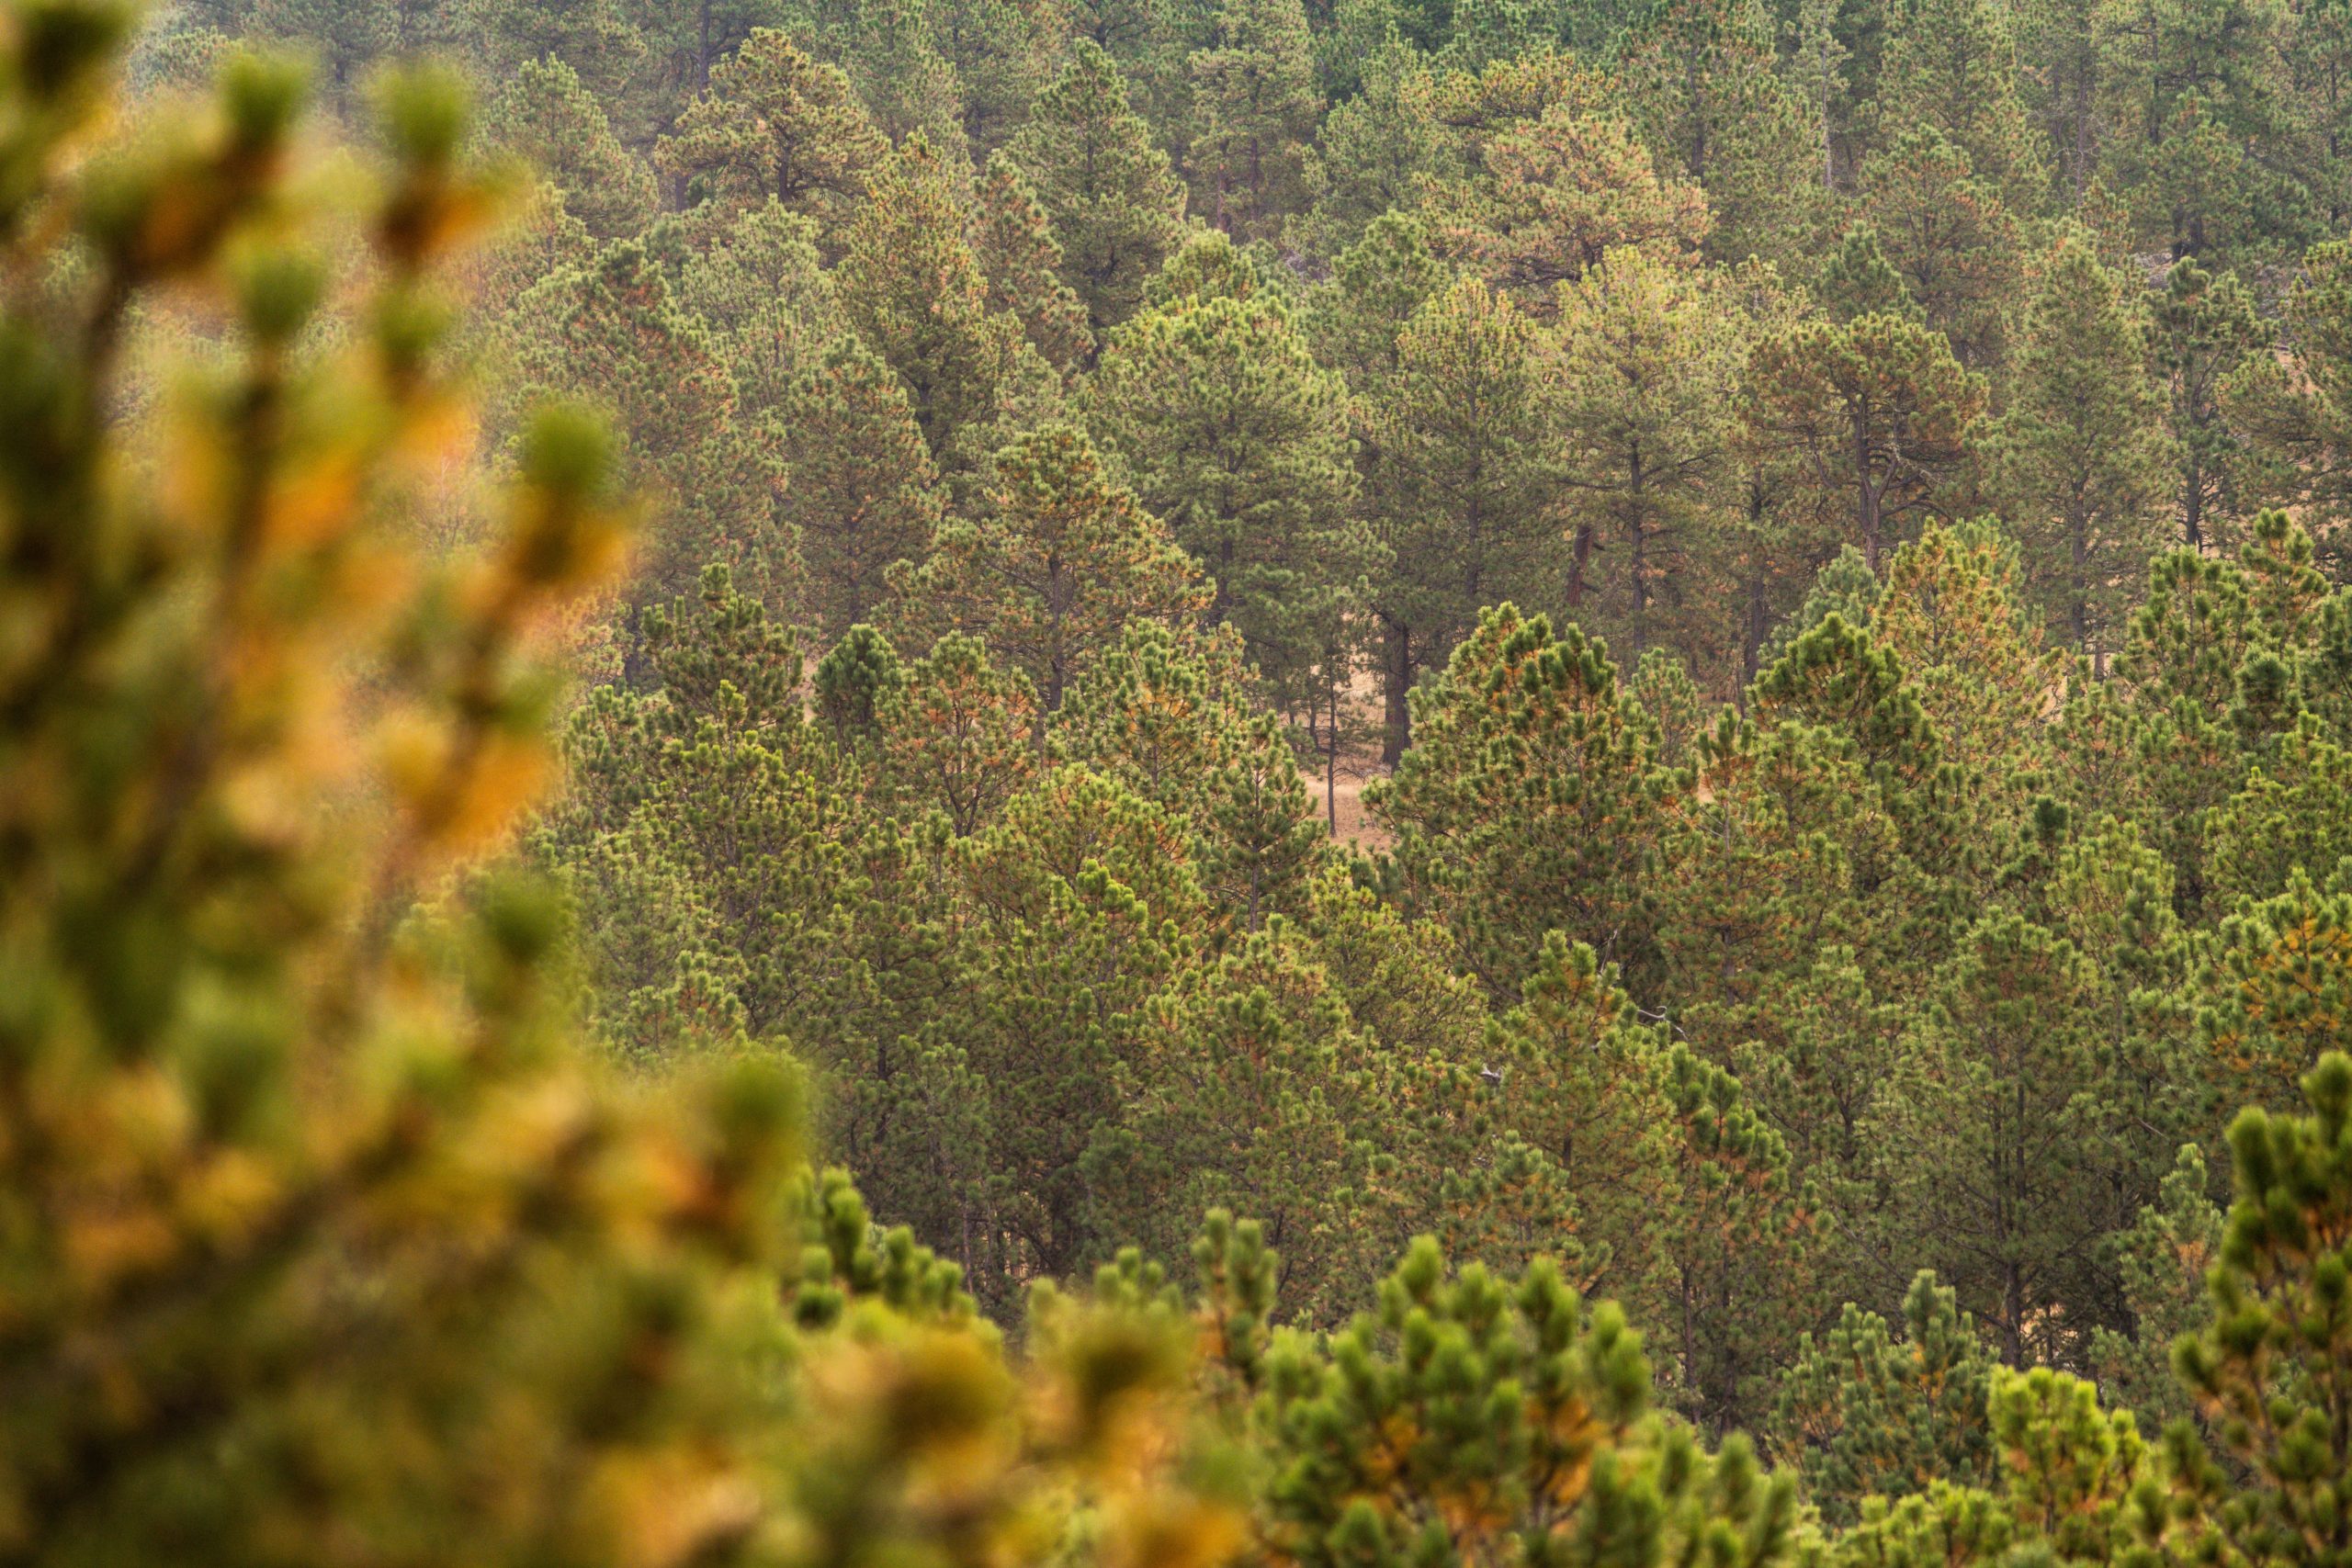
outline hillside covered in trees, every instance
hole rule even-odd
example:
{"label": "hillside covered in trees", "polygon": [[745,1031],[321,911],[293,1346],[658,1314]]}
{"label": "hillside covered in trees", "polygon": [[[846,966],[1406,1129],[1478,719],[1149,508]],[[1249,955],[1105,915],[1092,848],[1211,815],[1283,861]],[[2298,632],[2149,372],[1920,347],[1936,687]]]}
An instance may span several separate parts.
{"label": "hillside covered in trees", "polygon": [[853,1568],[2352,1568],[2352,6],[2306,0],[0,0],[0,1563]]}

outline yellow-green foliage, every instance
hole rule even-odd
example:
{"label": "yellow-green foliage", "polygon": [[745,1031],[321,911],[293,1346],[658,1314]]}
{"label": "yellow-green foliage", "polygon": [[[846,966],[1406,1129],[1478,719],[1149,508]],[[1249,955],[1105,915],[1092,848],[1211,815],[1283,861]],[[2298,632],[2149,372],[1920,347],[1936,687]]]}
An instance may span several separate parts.
{"label": "yellow-green foliage", "polygon": [[[742,1053],[652,1093],[620,1089],[582,1065],[547,961],[564,933],[559,906],[534,889],[486,877],[446,917],[402,919],[423,886],[499,838],[542,774],[554,674],[531,654],[533,629],[616,559],[621,532],[607,437],[581,413],[543,411],[520,444],[499,544],[461,562],[418,559],[397,520],[467,426],[435,271],[493,212],[495,189],[463,162],[463,95],[431,73],[389,79],[380,91],[383,158],[356,200],[366,260],[333,268],[301,144],[300,73],[266,59],[237,59],[204,112],[119,138],[109,124],[111,57],[130,16],[92,0],[27,0],[0,11],[0,1562],[107,1563],[1000,1563],[1040,1560],[1069,1541],[1106,1564],[1207,1563],[1236,1528],[1218,1509],[1171,1485],[1183,1325],[1118,1303],[1065,1305],[1016,1368],[943,1267],[901,1235],[876,1240],[853,1190],[798,1164],[794,1078]],[[167,311],[220,339],[205,370],[176,371],[151,431],[119,427],[127,330]]]}

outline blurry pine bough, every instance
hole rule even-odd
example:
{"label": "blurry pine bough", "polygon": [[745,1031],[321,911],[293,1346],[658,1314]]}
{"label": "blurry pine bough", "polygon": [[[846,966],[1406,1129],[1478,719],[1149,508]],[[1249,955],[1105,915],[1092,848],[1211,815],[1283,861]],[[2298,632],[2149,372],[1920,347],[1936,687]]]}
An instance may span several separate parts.
{"label": "blurry pine bough", "polygon": [[[1035,1287],[1017,1356],[946,1266],[900,1232],[878,1234],[848,1180],[804,1163],[796,1080],[758,1051],[709,1049],[656,1084],[616,1078],[572,1043],[561,903],[503,871],[446,878],[507,828],[542,774],[554,676],[534,658],[534,629],[610,569],[622,529],[609,438],[576,411],[540,409],[519,438],[497,541],[457,561],[416,550],[399,520],[464,423],[438,270],[496,207],[497,188],[465,162],[461,95],[431,73],[388,79],[359,257],[322,221],[296,134],[300,76],[264,59],[231,60],[209,105],[118,136],[108,72],[126,17],[74,0],[11,4],[0,38],[0,1562],[598,1563],[1324,1565],[2090,1562],[2341,1563],[2351,1558],[2352,1058],[2328,1052],[2301,1081],[2308,1114],[2248,1110],[2231,1130],[2239,1201],[2213,1246],[2212,1293],[2174,1357],[2193,1412],[2154,1445],[2075,1378],[1985,1366],[1970,1325],[1923,1280],[1905,1346],[1854,1312],[1789,1396],[1815,1512],[1736,1435],[1716,1448],[1650,1400],[1650,1364],[1617,1308],[1588,1305],[1550,1259],[1502,1276],[1414,1242],[1366,1314],[1328,1336],[1273,1326],[1280,1261],[1258,1225],[1209,1213],[1189,1294],[1129,1251],[1077,1291]],[[1545,1038],[1629,1050],[1609,975],[1556,938],[1544,946],[1498,1052]],[[1457,668],[1535,662],[1525,694],[1607,689],[1599,656],[1499,613]],[[143,317],[210,311],[222,350],[170,367],[136,423],[119,422]],[[1674,1057],[1671,1101],[1746,1148],[1732,1088]],[[1004,460],[1009,484],[1089,485],[1082,456],[1049,432]],[[1787,674],[1776,701],[1839,656],[1835,617]],[[987,676],[946,639],[928,660],[944,690]],[[1408,773],[1399,805],[1434,834],[1445,809]],[[1433,725],[1432,758],[1476,738],[1458,714]]]}

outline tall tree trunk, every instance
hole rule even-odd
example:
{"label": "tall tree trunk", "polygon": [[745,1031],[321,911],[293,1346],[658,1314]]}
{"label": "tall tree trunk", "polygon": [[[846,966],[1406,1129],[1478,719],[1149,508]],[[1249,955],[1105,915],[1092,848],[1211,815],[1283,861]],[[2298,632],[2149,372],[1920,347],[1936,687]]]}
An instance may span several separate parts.
{"label": "tall tree trunk", "polygon": [[1383,671],[1385,718],[1382,761],[1393,769],[1409,744],[1410,716],[1408,696],[1413,679],[1409,627],[1384,618]]}

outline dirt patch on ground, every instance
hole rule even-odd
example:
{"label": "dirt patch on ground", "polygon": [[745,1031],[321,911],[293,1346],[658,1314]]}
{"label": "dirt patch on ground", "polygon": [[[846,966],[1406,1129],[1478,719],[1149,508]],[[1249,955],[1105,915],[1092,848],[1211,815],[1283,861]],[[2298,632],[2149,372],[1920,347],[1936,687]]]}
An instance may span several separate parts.
{"label": "dirt patch on ground", "polygon": [[[1351,694],[1356,710],[1351,732],[1368,739],[1340,755],[1328,806],[1336,818],[1334,837],[1370,851],[1386,848],[1392,837],[1368,818],[1362,798],[1365,784],[1387,773],[1379,761],[1378,721],[1382,703],[1376,674],[1367,671],[1359,675]],[[1319,764],[1303,772],[1309,795],[1320,817],[1327,812],[1326,781]]]}
{"label": "dirt patch on ground", "polygon": [[[1367,816],[1362,797],[1365,784],[1384,772],[1375,763],[1361,772],[1341,771],[1330,793],[1329,806],[1336,817],[1335,838],[1368,850],[1385,848],[1391,837]],[[1325,810],[1325,780],[1317,773],[1306,774],[1306,786],[1319,814]]]}

